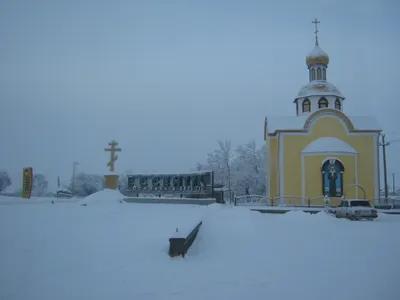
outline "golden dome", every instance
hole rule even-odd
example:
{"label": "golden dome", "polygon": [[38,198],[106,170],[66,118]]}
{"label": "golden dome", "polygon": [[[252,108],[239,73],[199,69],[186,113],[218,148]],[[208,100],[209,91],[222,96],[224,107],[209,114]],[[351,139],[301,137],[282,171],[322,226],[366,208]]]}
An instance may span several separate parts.
{"label": "golden dome", "polygon": [[308,67],[312,67],[310,66],[317,64],[321,64],[327,66],[328,66],[329,62],[329,58],[328,54],[319,47],[318,44],[317,44],[311,52],[306,58],[306,63]]}

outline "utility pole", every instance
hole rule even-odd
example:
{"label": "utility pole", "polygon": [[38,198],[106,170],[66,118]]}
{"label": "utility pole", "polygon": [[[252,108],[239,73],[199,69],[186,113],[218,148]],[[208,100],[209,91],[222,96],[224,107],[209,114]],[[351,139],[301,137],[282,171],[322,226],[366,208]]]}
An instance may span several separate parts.
{"label": "utility pole", "polygon": [[383,150],[383,155],[384,173],[384,179],[385,197],[385,204],[387,204],[388,200],[388,189],[387,176],[386,157],[386,147],[390,145],[390,142],[385,142],[385,134],[381,134],[381,141],[379,144],[379,146],[381,146]]}
{"label": "utility pole", "polygon": [[395,177],[396,173],[392,173],[392,182],[393,192],[394,198],[396,196],[395,181]]}

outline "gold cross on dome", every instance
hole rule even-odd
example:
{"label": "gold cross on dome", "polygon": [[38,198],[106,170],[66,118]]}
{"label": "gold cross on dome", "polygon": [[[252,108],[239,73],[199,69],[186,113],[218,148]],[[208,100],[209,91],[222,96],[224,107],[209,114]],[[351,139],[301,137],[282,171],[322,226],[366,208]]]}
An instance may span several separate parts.
{"label": "gold cross on dome", "polygon": [[318,18],[315,18],[312,22],[315,26],[315,32],[314,30],[316,40],[315,43],[317,47],[318,45],[318,24],[321,22],[316,19]]}
{"label": "gold cross on dome", "polygon": [[113,141],[109,143],[110,148],[105,148],[106,153],[107,152],[110,152],[110,160],[107,164],[107,166],[111,169],[108,169],[112,172],[114,172],[115,168],[115,162],[118,158],[117,154],[116,156],[115,153],[116,152],[121,152],[122,149],[121,148],[117,148],[115,147],[119,144],[117,143],[119,142]]}

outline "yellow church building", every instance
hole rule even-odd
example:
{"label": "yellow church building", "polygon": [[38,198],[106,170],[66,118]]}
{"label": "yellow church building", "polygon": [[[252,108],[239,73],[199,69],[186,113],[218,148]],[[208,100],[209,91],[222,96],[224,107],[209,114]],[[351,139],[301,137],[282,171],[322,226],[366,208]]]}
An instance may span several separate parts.
{"label": "yellow church building", "polygon": [[[306,58],[309,76],[309,82],[300,89],[294,101],[297,116],[277,117],[266,117],[264,134],[267,152],[267,197],[279,199],[279,204],[307,205],[307,200],[311,198],[311,205],[323,205],[325,196],[329,196],[332,204],[336,204],[344,194],[347,199],[364,198],[363,188],[365,192],[365,198],[370,200],[372,205],[375,199],[379,198],[379,141],[380,127],[375,117],[371,116],[347,116],[344,112],[344,96],[337,87],[327,81],[327,70],[329,62],[329,55],[321,49],[318,42],[317,28],[314,48]],[[320,22],[314,20],[315,25]]]}

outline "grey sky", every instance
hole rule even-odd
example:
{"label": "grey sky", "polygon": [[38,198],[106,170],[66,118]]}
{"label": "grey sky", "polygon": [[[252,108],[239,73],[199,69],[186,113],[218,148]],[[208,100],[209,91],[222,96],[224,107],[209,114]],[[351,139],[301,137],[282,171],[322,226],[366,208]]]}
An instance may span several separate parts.
{"label": "grey sky", "polygon": [[[337,86],[346,97],[343,110],[349,115],[366,115],[375,114],[390,138],[400,138],[398,77],[400,45],[400,5],[395,0],[317,1],[182,1],[127,1],[71,0],[67,1],[41,0],[9,0],[0,2],[0,119],[1,133],[0,168],[8,170],[18,181],[22,167],[32,166],[36,172],[44,173],[55,187],[57,174],[66,182],[72,171],[72,161],[78,161],[82,170],[91,173],[103,173],[108,157],[103,150],[111,139],[118,140],[123,150],[117,163],[117,170],[133,169],[137,172],[185,172],[215,148],[217,139],[231,139],[236,144],[255,139],[261,144],[263,140],[263,123],[266,115],[295,115],[295,107],[292,102],[301,86],[309,81],[304,57],[313,49],[313,17],[320,19],[320,45],[330,56],[328,80]],[[395,157],[400,148],[400,142],[388,148],[389,173],[396,171],[400,179],[400,158]]]}

